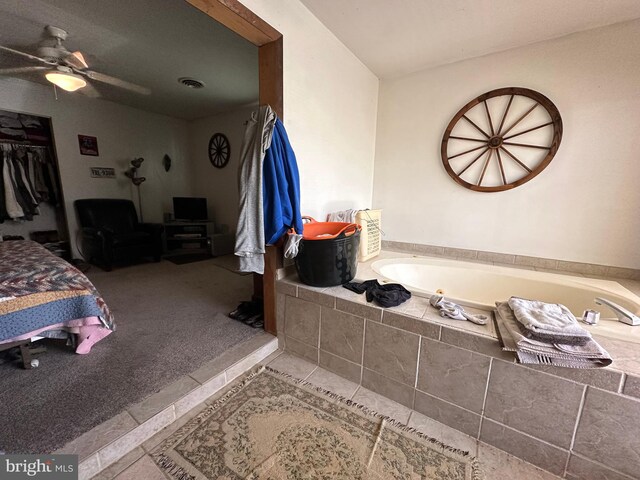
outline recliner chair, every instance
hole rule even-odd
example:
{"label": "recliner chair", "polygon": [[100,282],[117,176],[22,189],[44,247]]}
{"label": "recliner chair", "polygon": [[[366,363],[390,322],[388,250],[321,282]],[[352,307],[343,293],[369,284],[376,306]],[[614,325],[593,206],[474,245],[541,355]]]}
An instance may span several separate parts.
{"label": "recliner chair", "polygon": [[95,264],[108,271],[112,269],[114,263],[132,261],[145,257],[153,257],[155,261],[160,261],[163,249],[162,236],[163,226],[159,224],[145,223],[139,222],[133,201],[124,199],[81,199],[74,202],[83,238],[83,253],[88,261]]}

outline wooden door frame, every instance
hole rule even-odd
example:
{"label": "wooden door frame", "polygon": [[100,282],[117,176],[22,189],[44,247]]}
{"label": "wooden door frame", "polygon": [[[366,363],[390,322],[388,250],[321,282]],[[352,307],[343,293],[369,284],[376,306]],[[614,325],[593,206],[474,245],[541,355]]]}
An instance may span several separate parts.
{"label": "wooden door frame", "polygon": [[[279,117],[283,120],[283,35],[243,5],[237,0],[184,0],[258,47],[259,57],[259,105],[269,104]],[[277,335],[276,322],[276,272],[282,265],[282,259],[281,248],[274,246],[268,246],[266,250],[264,275],[254,275],[254,297],[262,297],[264,305],[265,330],[273,335]]]}

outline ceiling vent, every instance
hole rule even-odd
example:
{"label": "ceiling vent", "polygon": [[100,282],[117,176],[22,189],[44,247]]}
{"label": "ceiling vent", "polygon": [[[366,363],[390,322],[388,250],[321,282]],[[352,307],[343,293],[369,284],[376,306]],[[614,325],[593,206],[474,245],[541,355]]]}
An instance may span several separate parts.
{"label": "ceiling vent", "polygon": [[204,82],[198,80],[193,78],[187,77],[182,77],[178,79],[179,83],[189,88],[195,89],[199,89],[204,88],[205,85]]}

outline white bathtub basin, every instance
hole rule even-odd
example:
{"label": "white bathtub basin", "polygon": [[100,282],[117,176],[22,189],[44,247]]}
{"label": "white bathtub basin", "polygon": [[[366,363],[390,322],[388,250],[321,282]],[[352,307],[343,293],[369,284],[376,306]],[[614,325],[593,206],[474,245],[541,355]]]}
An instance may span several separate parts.
{"label": "white bathtub basin", "polygon": [[479,307],[493,307],[496,301],[504,301],[513,296],[539,300],[550,303],[560,303],[565,305],[580,319],[586,309],[601,311],[601,319],[599,324],[595,326],[582,325],[595,334],[640,344],[640,326],[632,327],[618,322],[611,310],[606,307],[595,305],[594,297],[602,297],[610,300],[640,316],[640,298],[614,281],[603,280],[480,264],[454,260],[417,257],[380,260],[373,263],[370,267],[385,279],[403,284],[410,290],[419,295],[428,296],[436,292],[442,293],[446,297],[464,305]]}

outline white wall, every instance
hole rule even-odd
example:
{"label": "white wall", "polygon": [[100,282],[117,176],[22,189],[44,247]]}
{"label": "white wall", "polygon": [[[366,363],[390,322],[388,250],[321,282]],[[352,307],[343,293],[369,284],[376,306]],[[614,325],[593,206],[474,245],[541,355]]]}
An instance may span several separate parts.
{"label": "white wall", "polygon": [[[381,83],[375,168],[374,207],[384,209],[384,228],[390,240],[474,249],[640,268],[640,80],[640,20],[580,33],[554,40],[444,66]],[[558,152],[548,168],[531,181],[510,191],[495,193],[476,193],[459,186],[445,172],[440,157],[440,144],[445,127],[456,112],[472,98],[487,91],[504,86],[528,87],[547,95],[558,107],[564,121],[564,136]]]}
{"label": "white wall", "polygon": [[284,123],[297,158],[301,180],[301,201],[303,213],[320,218],[328,212],[341,209],[370,207],[372,199],[373,163],[375,145],[378,80],[330,31],[297,0],[243,0],[243,4],[283,34],[284,50]]}
{"label": "white wall", "polygon": [[[171,196],[191,195],[188,159],[187,121],[168,117],[105,101],[90,99],[79,94],[71,94],[60,91],[56,101],[52,88],[12,78],[2,77],[0,81],[0,108],[51,117],[71,238],[74,249],[77,224],[73,201],[80,198],[132,198],[137,206],[137,194],[129,179],[123,175],[132,158],[141,156],[145,159],[140,174],[148,179],[141,186],[144,221],[162,222],[162,212],[172,210]],[[100,155],[96,157],[80,155],[77,134],[96,136]],[[115,167],[117,179],[96,179],[90,177],[89,166]],[[167,174],[162,167],[162,159],[166,153],[173,159],[172,169]]]}
{"label": "white wall", "polygon": [[[192,185],[192,195],[207,198],[209,218],[215,222],[216,228],[220,229],[221,225],[227,225],[230,231],[235,231],[237,224],[239,199],[238,190],[238,173],[240,152],[245,129],[244,123],[250,118],[251,112],[257,109],[257,106],[244,108],[189,122],[189,148],[191,165]],[[216,133],[222,133],[227,136],[230,144],[230,156],[229,163],[222,169],[214,167],[209,160],[208,147],[211,136]]]}

